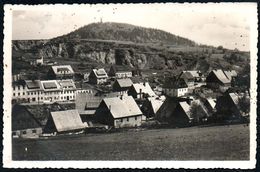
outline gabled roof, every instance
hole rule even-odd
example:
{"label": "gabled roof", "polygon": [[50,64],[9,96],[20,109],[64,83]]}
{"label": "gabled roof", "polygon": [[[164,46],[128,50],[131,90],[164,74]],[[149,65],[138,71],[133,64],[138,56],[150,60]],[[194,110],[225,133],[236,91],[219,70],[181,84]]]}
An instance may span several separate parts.
{"label": "gabled roof", "polygon": [[206,100],[212,109],[214,109],[216,105],[216,103],[214,99],[210,98],[206,99]]}
{"label": "gabled roof", "polygon": [[40,128],[41,126],[41,125],[33,115],[30,111],[29,112],[26,106],[15,104],[12,108],[12,129],[13,131],[18,130],[20,130],[32,128]]}
{"label": "gabled roof", "polygon": [[97,78],[101,78],[108,77],[106,71],[102,68],[100,69],[94,69],[92,70]]}
{"label": "gabled roof", "polygon": [[214,70],[212,71],[215,76],[223,83],[226,84],[226,83],[230,83],[232,81],[224,74],[223,70],[217,69],[219,70]]}
{"label": "gabled roof", "polygon": [[69,65],[62,65],[58,66],[52,66],[52,69],[55,74],[58,74],[64,72],[62,71],[66,71],[70,73],[71,74],[75,73],[74,72],[71,66]]}
{"label": "gabled roof", "polygon": [[143,91],[141,92],[147,94],[151,97],[156,96],[156,95],[150,86],[148,82],[144,82],[146,83],[136,83],[132,85],[136,93],[138,93],[140,92],[141,89]]}
{"label": "gabled roof", "polygon": [[133,83],[131,79],[130,78],[126,78],[124,79],[117,79],[116,82],[118,82],[118,83],[121,88],[130,87],[134,84]]}
{"label": "gabled roof", "polygon": [[190,105],[186,102],[179,102],[179,104],[180,106],[188,117],[189,118],[191,118]]}
{"label": "gabled roof", "polygon": [[88,124],[83,124],[81,120],[80,116],[77,110],[68,110],[64,111],[61,111],[51,112],[51,115],[55,126],[58,132],[70,131],[73,130],[82,129],[88,126],[86,125]]}
{"label": "gabled roof", "polygon": [[130,116],[138,114],[142,114],[141,110],[140,109],[135,101],[132,96],[123,96],[122,99],[123,103],[128,107],[130,114],[129,114]]}
{"label": "gabled roof", "polygon": [[232,77],[236,77],[237,75],[236,71],[232,70],[227,70],[229,71],[223,71],[225,75],[226,75],[229,80],[233,79],[232,78]]}
{"label": "gabled roof", "polygon": [[239,101],[239,95],[235,93],[229,93],[229,95],[231,99],[235,105],[238,105]]}
{"label": "gabled roof", "polygon": [[86,109],[94,109],[98,108],[98,107],[100,104],[102,100],[102,98],[100,97],[95,96],[91,95],[90,95],[87,93],[79,93],[76,95],[76,99],[75,101],[76,105],[76,109],[78,109],[80,111],[84,111]]}
{"label": "gabled roof", "polygon": [[184,78],[180,78],[176,79],[177,78],[174,78],[170,79],[166,80],[166,81],[163,86],[165,88],[176,88],[174,89],[183,88],[188,88],[188,86]]}
{"label": "gabled roof", "polygon": [[132,96],[128,96],[124,97],[124,95],[121,100],[119,97],[108,98],[104,98],[103,101],[105,103],[111,114],[114,118],[122,118],[132,116],[141,115],[142,113],[138,106],[134,100]]}
{"label": "gabled roof", "polygon": [[181,78],[190,79],[194,79],[194,76],[189,72],[184,71],[181,76]]}
{"label": "gabled roof", "polygon": [[162,100],[157,99],[153,98],[151,98],[150,100],[149,98],[152,107],[153,113],[156,114],[159,109],[162,105],[164,101]]}

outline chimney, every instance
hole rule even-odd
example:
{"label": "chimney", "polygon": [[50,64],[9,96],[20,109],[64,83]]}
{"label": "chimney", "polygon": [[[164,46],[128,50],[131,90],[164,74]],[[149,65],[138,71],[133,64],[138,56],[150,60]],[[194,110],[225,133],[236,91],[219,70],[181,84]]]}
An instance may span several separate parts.
{"label": "chimney", "polygon": [[123,95],[120,95],[120,99],[123,100]]}
{"label": "chimney", "polygon": [[140,94],[140,98],[142,98],[142,89],[139,90]]}

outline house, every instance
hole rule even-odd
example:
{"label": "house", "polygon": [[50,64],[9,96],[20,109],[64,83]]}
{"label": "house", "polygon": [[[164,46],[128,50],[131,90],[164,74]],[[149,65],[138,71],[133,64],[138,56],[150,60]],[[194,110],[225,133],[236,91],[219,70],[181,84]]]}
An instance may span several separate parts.
{"label": "house", "polygon": [[142,99],[148,97],[156,97],[156,95],[150,86],[148,82],[143,82],[145,83],[137,83],[131,84],[133,85],[129,88],[128,93],[128,95],[134,97],[132,98]]}
{"label": "house", "polygon": [[94,84],[105,84],[103,83],[107,82],[108,76],[105,70],[103,68],[101,69],[94,69],[90,72],[89,77],[89,83]]}
{"label": "house", "polygon": [[19,81],[13,82],[13,100],[26,102],[33,103],[44,103],[49,102],[68,101],[74,101],[75,99],[75,94],[76,88],[75,84],[73,80],[42,80],[44,81],[38,80],[27,80],[23,81]]}
{"label": "house", "polygon": [[43,101],[43,96],[44,94],[42,86],[40,82],[40,80],[25,80],[26,86],[27,102],[38,102]]}
{"label": "house", "polygon": [[174,126],[178,126],[183,127],[181,126],[186,126],[190,125],[193,119],[190,111],[191,107],[187,102],[179,102],[176,107],[171,117],[171,120],[168,122],[170,123],[174,125]]}
{"label": "house", "polygon": [[127,66],[113,65],[112,65],[108,73],[108,74],[110,77],[121,78],[131,78],[132,76],[132,70],[131,68]]}
{"label": "house", "polygon": [[189,87],[193,87],[194,85],[195,79],[191,73],[189,72],[183,71],[180,76],[180,78],[183,78],[186,82],[188,86]]}
{"label": "house", "polygon": [[59,100],[62,101],[73,101],[75,100],[76,88],[74,81],[72,79],[68,79],[66,80],[58,80],[58,84],[59,84],[61,89],[60,98]]}
{"label": "house", "polygon": [[160,99],[159,97],[155,98],[153,97],[149,97],[151,98],[147,98],[145,102],[143,104],[141,108],[142,111],[144,115],[148,118],[155,117],[155,115],[163,103],[164,101],[164,99]]}
{"label": "house", "polygon": [[66,110],[64,111],[59,111],[51,112],[51,114],[44,129],[44,133],[59,133],[59,134],[63,133],[76,132],[81,131],[88,127],[87,123],[83,123],[77,110]]}
{"label": "house", "polygon": [[172,97],[177,97],[186,96],[184,95],[188,94],[188,85],[184,79],[182,78],[173,79],[175,78],[171,79],[166,80],[166,81],[163,86],[163,91],[165,95]]}
{"label": "house", "polygon": [[231,88],[231,76],[227,75],[227,71],[226,74],[223,70],[217,69],[219,70],[212,70],[208,75],[206,79],[207,86],[214,89],[219,89],[224,91],[228,89],[230,86]]}
{"label": "house", "polygon": [[131,79],[129,78],[125,78],[123,79],[117,79],[114,83],[112,87],[113,87],[113,91],[115,92],[119,92],[123,94],[127,94],[128,89],[133,85],[133,83]]}
{"label": "house", "polygon": [[12,82],[13,91],[12,95],[13,93],[12,98],[13,102],[16,102],[27,101],[27,93],[26,84],[24,80],[19,80]]}
{"label": "house", "polygon": [[166,98],[163,103],[158,110],[155,115],[155,118],[160,121],[162,122],[166,122],[170,119],[172,114],[176,107],[179,102],[185,101],[189,103],[190,105],[192,100],[193,99],[181,97],[166,97]]}
{"label": "house", "polygon": [[[229,120],[236,119],[240,119],[244,117],[242,116],[247,116],[248,114],[243,113],[239,104],[239,101],[244,97],[242,96],[247,96],[249,100],[249,95],[248,95],[245,93],[227,93],[217,98],[216,106],[216,112],[217,110],[216,117],[219,118]],[[249,108],[248,106],[248,110],[249,112]]]}
{"label": "house", "polygon": [[48,73],[48,78],[51,79],[74,79],[74,74],[75,74],[73,69],[72,69],[71,65],[60,65],[58,66],[52,66]]}
{"label": "house", "polygon": [[39,137],[42,133],[42,126],[35,118],[27,109],[25,106],[19,105],[17,104],[12,107],[12,137],[32,138]]}
{"label": "house", "polygon": [[104,98],[100,104],[95,114],[96,116],[96,120],[101,123],[107,125],[112,126],[116,128],[129,127],[136,127],[141,125],[142,119],[142,113],[132,96],[122,96],[120,97]]}

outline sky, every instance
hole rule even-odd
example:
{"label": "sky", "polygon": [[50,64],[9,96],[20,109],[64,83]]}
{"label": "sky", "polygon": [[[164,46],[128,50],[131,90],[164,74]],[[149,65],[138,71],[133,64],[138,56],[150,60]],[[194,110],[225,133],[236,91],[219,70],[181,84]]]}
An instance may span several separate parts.
{"label": "sky", "polygon": [[118,22],[127,23],[140,26],[159,29],[190,39],[200,44],[204,44],[216,46],[222,45],[223,47],[231,49],[238,48],[239,50],[248,51],[250,48],[250,30],[255,15],[257,15],[256,10],[256,4],[252,3],[207,3],[202,4],[190,3],[185,4],[173,3],[159,4],[114,4],[104,5],[100,4],[94,5],[67,5],[23,6],[13,6],[12,10],[13,14],[12,19],[12,40],[43,39],[47,39],[63,35],[83,26],[95,22],[100,22],[101,18],[103,22]]}

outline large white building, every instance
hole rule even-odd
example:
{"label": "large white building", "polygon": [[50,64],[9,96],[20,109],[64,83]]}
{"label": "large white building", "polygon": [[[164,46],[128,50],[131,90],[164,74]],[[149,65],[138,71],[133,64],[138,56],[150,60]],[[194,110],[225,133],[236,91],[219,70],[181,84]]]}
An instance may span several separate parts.
{"label": "large white building", "polygon": [[73,80],[46,80],[42,81],[38,80],[31,81],[33,80],[27,80],[25,81],[21,81],[13,83],[13,97],[12,99],[14,100],[31,103],[32,102],[38,103],[66,101],[74,101],[75,97],[76,87]]}

